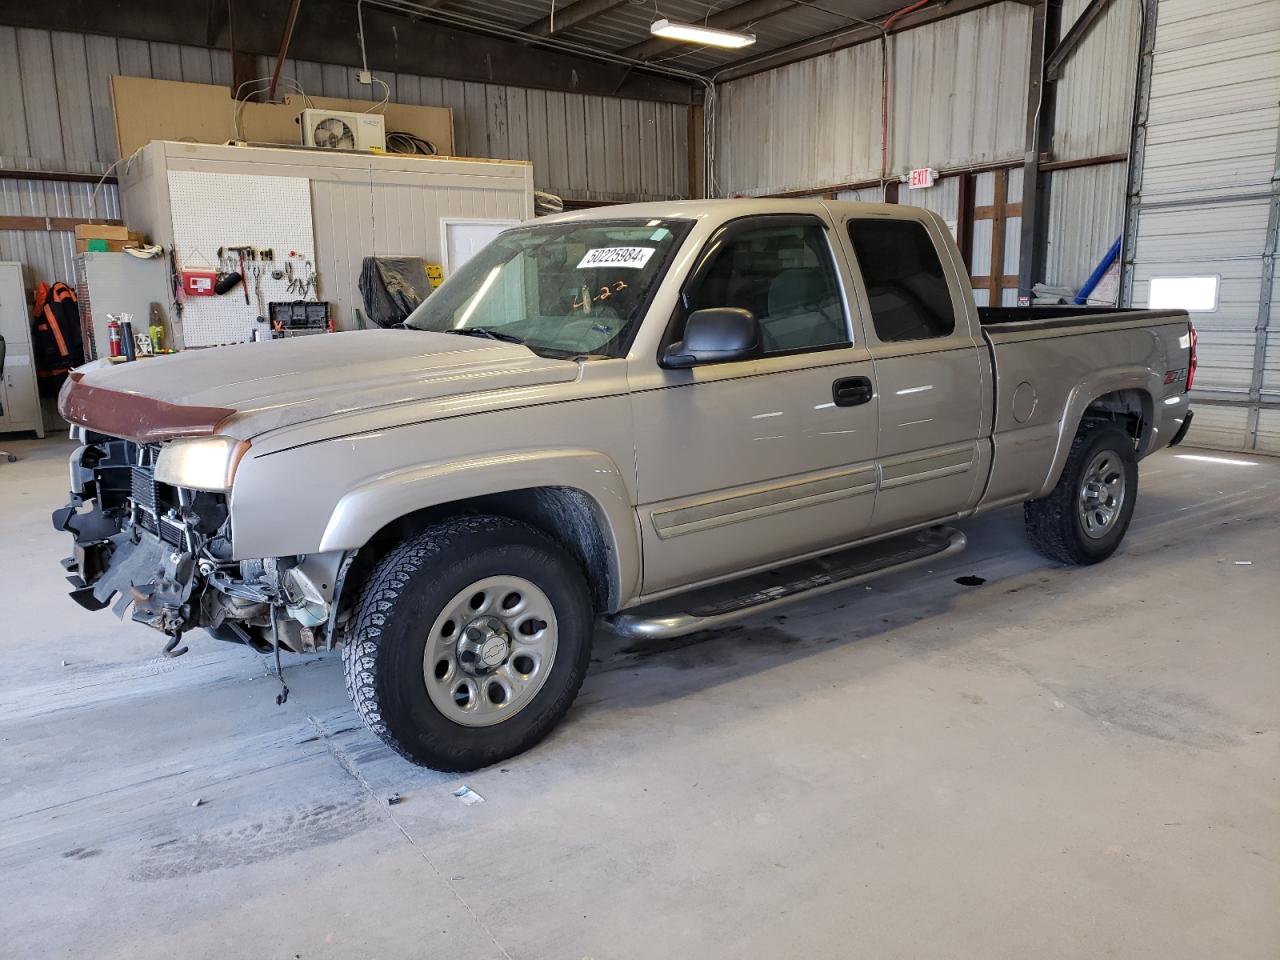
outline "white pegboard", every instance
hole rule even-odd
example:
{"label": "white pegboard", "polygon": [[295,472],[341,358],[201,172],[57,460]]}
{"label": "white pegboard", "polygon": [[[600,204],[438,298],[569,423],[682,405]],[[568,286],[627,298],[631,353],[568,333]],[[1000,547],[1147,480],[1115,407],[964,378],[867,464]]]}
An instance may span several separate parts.
{"label": "white pegboard", "polygon": [[[289,291],[287,279],[273,279],[273,270],[284,272],[290,259],[296,272],[301,272],[305,263],[316,264],[310,188],[308,178],[228,174],[170,170],[168,176],[175,253],[179,269],[218,269],[218,248],[245,246],[274,251],[275,263],[246,261],[245,282],[226,294],[206,297],[184,296],[181,322],[185,347],[209,346],[250,340],[260,314],[266,315],[268,302],[298,300],[298,293]],[[261,312],[253,274],[254,267],[261,269]],[[313,289],[306,299],[321,299]],[[244,302],[247,289],[250,303]]]}

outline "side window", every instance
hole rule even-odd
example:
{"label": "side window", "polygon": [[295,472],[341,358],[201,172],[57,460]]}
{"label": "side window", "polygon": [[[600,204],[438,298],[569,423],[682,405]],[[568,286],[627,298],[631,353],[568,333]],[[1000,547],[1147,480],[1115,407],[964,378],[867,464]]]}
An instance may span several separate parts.
{"label": "side window", "polygon": [[849,338],[836,271],[824,228],[816,224],[792,224],[771,226],[766,223],[732,234],[693,286],[685,291],[686,314],[703,308],[730,307],[749,309],[760,322],[765,353],[782,353],[849,343]]}
{"label": "side window", "polygon": [[934,244],[924,225],[916,220],[859,219],[849,221],[849,234],[864,281],[877,338],[883,342],[909,341],[949,336],[954,332],[955,322],[950,289]]}

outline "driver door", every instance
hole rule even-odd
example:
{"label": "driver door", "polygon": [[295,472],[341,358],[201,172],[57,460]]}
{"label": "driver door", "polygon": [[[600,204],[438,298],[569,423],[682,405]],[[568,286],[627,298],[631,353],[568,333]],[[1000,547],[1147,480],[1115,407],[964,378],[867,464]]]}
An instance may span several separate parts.
{"label": "driver door", "polygon": [[679,338],[687,313],[712,306],[749,309],[760,322],[765,352],[762,357],[675,370],[644,364],[631,377],[638,471],[639,514],[644,550],[643,590],[647,595],[824,550],[857,538],[870,523],[876,492],[877,398],[869,350],[856,339],[829,225],[818,216],[768,215],[729,221],[712,236],[686,284],[664,345]]}

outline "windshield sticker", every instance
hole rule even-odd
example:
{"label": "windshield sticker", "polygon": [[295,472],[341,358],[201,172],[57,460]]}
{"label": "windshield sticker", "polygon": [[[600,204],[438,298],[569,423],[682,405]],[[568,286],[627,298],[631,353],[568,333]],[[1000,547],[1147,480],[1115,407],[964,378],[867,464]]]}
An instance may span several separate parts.
{"label": "windshield sticker", "polygon": [[650,241],[659,242],[666,239],[670,235],[670,231],[665,228],[659,228],[649,237]]}
{"label": "windshield sticker", "polygon": [[601,267],[643,268],[654,252],[656,248],[638,247],[609,247],[590,249],[577,265],[577,269],[587,269]]}
{"label": "windshield sticker", "polygon": [[617,280],[613,284],[602,286],[596,295],[592,296],[590,290],[585,285],[581,291],[582,301],[575,300],[572,304],[573,312],[581,309],[586,313],[590,314],[592,302],[600,302],[610,299],[614,294],[628,288],[628,284],[622,280]]}

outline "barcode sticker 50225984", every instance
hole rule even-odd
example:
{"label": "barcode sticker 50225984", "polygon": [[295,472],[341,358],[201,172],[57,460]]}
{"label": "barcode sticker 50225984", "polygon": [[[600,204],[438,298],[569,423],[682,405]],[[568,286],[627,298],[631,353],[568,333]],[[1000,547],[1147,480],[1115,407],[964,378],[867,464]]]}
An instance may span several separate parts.
{"label": "barcode sticker 50225984", "polygon": [[601,267],[643,268],[654,252],[656,248],[636,247],[610,247],[590,249],[577,265],[578,269]]}

